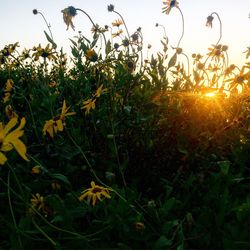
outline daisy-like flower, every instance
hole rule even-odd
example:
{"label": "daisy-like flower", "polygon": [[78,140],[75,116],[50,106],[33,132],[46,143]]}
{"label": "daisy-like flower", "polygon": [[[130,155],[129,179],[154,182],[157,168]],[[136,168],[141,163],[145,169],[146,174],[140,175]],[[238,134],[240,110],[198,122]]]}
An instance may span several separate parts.
{"label": "daisy-like flower", "polygon": [[88,49],[87,51],[86,49],[85,56],[87,60],[88,58],[88,60],[93,62],[97,61],[98,57],[98,56],[94,50],[92,49]]}
{"label": "daisy-like flower", "polygon": [[5,113],[9,120],[10,120],[15,117],[16,118],[18,118],[18,116],[14,111],[14,110],[11,105],[7,105],[5,108]]}
{"label": "daisy-like flower", "polygon": [[7,158],[4,153],[10,151],[14,148],[17,152],[24,160],[29,161],[26,155],[27,150],[25,144],[18,138],[20,137],[24,134],[23,127],[24,127],[26,122],[25,118],[22,118],[20,124],[15,130],[11,131],[16,125],[18,121],[19,120],[15,117],[10,120],[6,126],[1,122],[0,123],[0,165],[4,165],[7,160]]}
{"label": "daisy-like flower", "polygon": [[238,86],[239,85],[243,85],[246,80],[248,80],[247,77],[248,79],[247,73],[244,73],[244,67],[240,70],[239,74],[236,75],[232,78],[225,81],[225,82],[229,83],[229,89],[231,90]]}
{"label": "daisy-like flower", "polygon": [[215,47],[211,48],[208,48],[209,52],[207,55],[212,57],[212,59],[216,58],[215,59],[217,62],[221,59],[219,58],[224,58],[224,54],[223,52],[225,51],[222,51],[223,46],[219,44],[220,45],[212,45]]}
{"label": "daisy-like flower", "polygon": [[94,95],[95,97],[99,98],[101,94],[107,93],[107,90],[109,89],[105,88],[103,90],[103,83],[96,91]]}
{"label": "daisy-like flower", "polygon": [[213,28],[212,27],[212,24],[214,17],[211,15],[210,14],[207,18],[206,26],[209,27]]}
{"label": "daisy-like flower", "polygon": [[179,5],[178,1],[174,0],[166,0],[168,1],[162,3],[165,5],[166,5],[166,6],[162,8],[162,12],[168,15],[173,7],[177,7],[178,9]]}
{"label": "daisy-like flower", "polygon": [[68,112],[69,108],[69,106],[67,109],[66,102],[64,99],[63,104],[63,105],[61,113],[59,116],[55,117],[54,118],[47,121],[46,120],[43,130],[43,132],[44,136],[47,132],[49,134],[52,139],[58,131],[62,132],[64,130],[65,122],[65,117],[68,116],[74,115],[77,113],[73,112]]}
{"label": "daisy-like flower", "polygon": [[32,198],[30,199],[31,205],[34,208],[38,210],[43,210],[45,206],[44,197],[42,196],[38,193],[37,192],[34,196],[32,193]]}
{"label": "daisy-like flower", "polygon": [[72,29],[75,30],[75,27],[72,21],[73,17],[75,17],[77,15],[77,11],[76,10],[73,6],[69,6],[69,7],[64,9],[61,11],[63,14],[63,19],[65,23],[67,26],[67,31],[69,28],[70,25]]}
{"label": "daisy-like flower", "polygon": [[49,44],[44,48],[43,49],[39,43],[39,46],[33,48],[34,52],[32,56],[36,62],[40,57],[41,57],[45,59],[47,58],[49,60],[56,60],[56,58],[54,54],[57,52],[53,51],[53,46],[51,49]]}
{"label": "daisy-like flower", "polygon": [[4,89],[4,93],[3,102],[5,103],[9,101],[11,94],[14,84],[13,80],[12,79],[8,79],[5,85]]}
{"label": "daisy-like flower", "polygon": [[83,191],[79,198],[80,201],[82,201],[86,198],[88,199],[86,200],[90,203],[92,199],[92,205],[94,206],[96,204],[97,200],[102,201],[102,197],[103,195],[105,199],[106,198],[111,199],[111,197],[109,193],[109,191],[112,191],[112,189],[103,187],[98,185],[97,186],[93,180],[91,183],[91,188],[89,188]]}
{"label": "daisy-like flower", "polygon": [[119,29],[120,25],[123,25],[123,21],[121,19],[117,19],[117,20],[114,21],[116,22],[112,22],[112,26],[114,27],[118,27]]}
{"label": "daisy-like flower", "polygon": [[91,109],[95,110],[93,109],[95,109],[95,105],[96,99],[91,98],[91,99],[86,100],[88,101],[83,101],[81,109],[85,109],[85,114],[89,114]]}
{"label": "daisy-like flower", "polygon": [[114,38],[120,36],[123,32],[123,30],[119,29],[117,32],[113,33],[112,34],[113,39]]}

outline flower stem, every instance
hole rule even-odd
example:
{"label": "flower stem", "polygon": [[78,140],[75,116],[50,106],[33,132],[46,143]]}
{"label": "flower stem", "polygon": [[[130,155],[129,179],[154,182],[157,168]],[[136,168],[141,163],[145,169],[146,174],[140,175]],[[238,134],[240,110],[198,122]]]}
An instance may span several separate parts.
{"label": "flower stem", "polygon": [[182,33],[180,38],[176,47],[179,48],[180,43],[184,35],[184,17],[182,12],[180,8],[178,6],[177,10],[178,9],[181,15],[182,19]]}

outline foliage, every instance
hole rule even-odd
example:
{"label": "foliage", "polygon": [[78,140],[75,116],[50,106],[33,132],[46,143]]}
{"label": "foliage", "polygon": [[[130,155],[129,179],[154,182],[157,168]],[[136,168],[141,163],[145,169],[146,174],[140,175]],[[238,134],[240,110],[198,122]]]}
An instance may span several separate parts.
{"label": "foliage", "polygon": [[[0,249],[223,249],[249,249],[250,203],[249,189],[250,111],[249,85],[250,81],[250,62],[246,63],[241,69],[234,65],[228,65],[227,46],[218,43],[210,48],[206,58],[199,54],[193,54],[192,75],[189,60],[180,47],[180,39],[172,55],[168,50],[168,40],[166,36],[162,39],[163,51],[144,59],[142,34],[140,27],[131,37],[121,15],[115,11],[113,5],[109,5],[108,10],[120,16],[112,25],[119,29],[109,37],[109,27],[93,26],[93,38],[88,40],[82,33],[71,41],[72,56],[68,57],[57,46],[51,35],[45,32],[49,44],[44,48],[40,45],[28,50],[18,51],[18,43],[7,45],[0,51],[0,66],[1,102],[0,153],[7,159],[0,165],[1,224]],[[74,27],[72,20],[78,10],[71,6],[63,11],[67,26]],[[179,8],[177,1],[167,1],[163,10],[168,14],[172,8]],[[11,132],[7,130],[13,122],[17,125],[17,119],[22,126]],[[120,31],[123,24],[127,34],[123,36]],[[188,64],[183,66],[182,57],[188,60]],[[13,138],[7,140],[8,132]],[[41,13],[34,9],[33,14]]]}

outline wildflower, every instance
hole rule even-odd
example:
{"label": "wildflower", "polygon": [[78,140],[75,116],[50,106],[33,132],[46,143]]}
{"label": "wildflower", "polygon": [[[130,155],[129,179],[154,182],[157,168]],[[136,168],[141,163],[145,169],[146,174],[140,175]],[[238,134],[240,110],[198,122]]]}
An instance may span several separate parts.
{"label": "wildflower", "polygon": [[104,88],[103,90],[103,83],[96,91],[94,95],[94,96],[99,98],[101,94],[106,93],[107,92],[107,88]]}
{"label": "wildflower", "polygon": [[57,131],[63,131],[63,126],[61,121],[60,119],[58,123],[52,119],[51,119],[47,121],[46,121],[44,126],[43,129],[43,134],[45,135],[47,133],[49,134],[52,139],[55,136],[53,135],[57,133]]}
{"label": "wildflower", "polygon": [[131,35],[132,41],[136,43],[138,42],[139,37],[137,33],[135,33]]}
{"label": "wildflower", "polygon": [[119,48],[119,44],[117,43],[116,44],[115,42],[114,47],[116,50]]}
{"label": "wildflower", "polygon": [[212,27],[212,24],[214,17],[211,15],[210,14],[207,18],[206,26],[209,27],[213,28]]}
{"label": "wildflower", "polygon": [[247,47],[247,50],[242,53],[246,53],[246,58],[247,60],[250,55],[250,47]]}
{"label": "wildflower", "polygon": [[101,196],[105,196],[103,197],[110,199],[111,197],[109,193],[109,191],[112,191],[112,189],[103,187],[98,185],[97,186],[93,180],[91,183],[91,188],[89,188],[83,191],[79,198],[80,201],[84,200],[86,197],[88,202],[91,202],[92,199],[92,205],[94,206],[96,204],[97,200],[102,201]]}
{"label": "wildflower", "polygon": [[7,105],[5,108],[5,113],[9,120],[15,117],[16,118],[18,118],[18,116],[14,111],[11,105]]}
{"label": "wildflower", "polygon": [[75,17],[77,14],[76,9],[72,6],[68,6],[70,7],[66,8],[61,11],[63,14],[63,19],[65,23],[67,26],[67,31],[70,25],[72,29],[75,30],[75,26],[74,26],[72,21],[73,17]]}
{"label": "wildflower", "polygon": [[66,102],[64,99],[62,109],[60,116],[60,118],[59,119],[63,121],[64,121],[66,116],[69,116],[74,115],[77,113],[75,112],[68,112],[69,108],[69,106],[67,109]]}
{"label": "wildflower", "polygon": [[67,109],[66,102],[64,99],[62,110],[60,115],[49,120],[45,122],[45,124],[43,128],[43,132],[44,136],[47,132],[49,134],[51,138],[53,138],[55,133],[56,134],[59,130],[61,133],[64,129],[65,123],[65,117],[68,116],[74,115],[77,113],[73,112],[68,112],[69,108],[69,106]]}
{"label": "wildflower", "polygon": [[123,30],[119,29],[117,32],[113,33],[112,34],[113,39],[114,38],[121,35],[123,32]]}
{"label": "wildflower", "polygon": [[114,27],[118,27],[119,29],[120,25],[123,25],[123,21],[120,19],[118,19],[114,22],[112,22],[112,26]]}
{"label": "wildflower", "polygon": [[47,58],[49,60],[56,60],[56,58],[54,54],[55,54],[55,51],[53,51],[53,46],[51,49],[49,44],[44,48],[43,49],[39,43],[39,46],[38,47],[34,47],[33,50],[34,52],[32,56],[33,56],[35,61],[36,61],[41,57],[45,59]]}
{"label": "wildflower", "polygon": [[9,101],[13,87],[14,83],[12,79],[8,79],[5,85],[4,90],[4,96],[3,101],[5,104],[8,100]]}
{"label": "wildflower", "polygon": [[179,5],[178,1],[174,0],[167,0],[167,1],[162,3],[165,5],[167,5],[161,9],[163,10],[162,12],[168,15],[173,7],[177,7],[178,9],[178,3]]}
{"label": "wildflower", "polygon": [[88,49],[87,51],[86,49],[85,56],[87,60],[88,58],[88,60],[93,62],[97,61],[98,57],[98,56],[94,50],[92,49]]}
{"label": "wildflower", "polygon": [[36,209],[39,210],[44,210],[45,206],[44,197],[42,196],[38,193],[35,194],[37,195],[33,195],[32,193],[32,198],[30,199],[31,205],[31,207]]}
{"label": "wildflower", "polygon": [[244,81],[247,80],[247,74],[244,74],[244,68],[242,68],[237,76],[236,74],[235,77],[232,78],[225,81],[226,82],[228,82],[230,86],[229,89],[231,90],[238,86],[239,85],[243,85]]}
{"label": "wildflower", "polygon": [[220,45],[214,45],[213,44],[214,48],[208,48],[208,49],[210,52],[206,55],[211,56],[212,56],[212,60],[214,57],[216,61],[219,61],[220,58],[224,58],[224,55],[222,49],[222,45],[218,44]]}
{"label": "wildflower", "polygon": [[82,105],[83,104],[84,105],[80,108],[82,109],[86,109],[85,112],[85,114],[89,114],[90,110],[93,109],[93,110],[95,109],[95,105],[96,99],[91,98],[91,99],[86,100],[88,101],[83,101]]}
{"label": "wildflower", "polygon": [[124,39],[122,42],[122,44],[124,47],[128,47],[130,43],[128,39]]}
{"label": "wildflower", "polygon": [[137,222],[134,224],[136,231],[143,231],[145,228],[145,224],[141,222]]}
{"label": "wildflower", "polygon": [[52,181],[51,186],[53,190],[60,190],[61,188],[61,184],[57,181]]}
{"label": "wildflower", "polygon": [[109,4],[107,8],[109,12],[113,12],[114,10],[114,5],[110,4],[110,6]]}
{"label": "wildflower", "polygon": [[26,123],[25,118],[22,118],[19,126],[14,130],[10,132],[10,130],[16,126],[18,119],[15,117],[10,120],[6,126],[5,127],[1,121],[0,124],[0,165],[4,165],[7,160],[6,156],[1,152],[6,152],[11,151],[14,147],[17,152],[24,160],[29,161],[26,155],[26,147],[24,143],[18,138],[23,135],[24,131],[22,129]]}
{"label": "wildflower", "polygon": [[37,166],[35,166],[31,169],[31,173],[34,174],[40,174],[41,172],[41,168],[38,164]]}

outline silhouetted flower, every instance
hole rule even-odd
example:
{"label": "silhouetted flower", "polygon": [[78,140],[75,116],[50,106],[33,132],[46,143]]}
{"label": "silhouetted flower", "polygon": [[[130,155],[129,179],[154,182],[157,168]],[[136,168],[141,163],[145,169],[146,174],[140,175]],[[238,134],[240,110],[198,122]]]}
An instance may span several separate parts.
{"label": "silhouetted flower", "polygon": [[38,14],[38,13],[37,9],[33,9],[33,13],[34,15]]}
{"label": "silhouetted flower", "polygon": [[206,26],[209,27],[213,28],[212,27],[212,24],[214,17],[211,15],[210,14],[207,18]]}
{"label": "silhouetted flower", "polygon": [[179,5],[178,1],[174,0],[167,0],[167,1],[162,3],[165,5],[167,5],[161,9],[163,10],[162,12],[168,15],[173,7],[178,7],[178,3]]}
{"label": "silhouetted flower", "polygon": [[77,11],[76,10],[73,6],[68,6],[70,7],[66,8],[61,11],[63,14],[63,19],[65,23],[67,26],[67,31],[69,27],[70,25],[72,29],[75,30],[75,28],[72,21],[73,17],[77,15]]}
{"label": "silhouetted flower", "polygon": [[113,12],[114,10],[114,5],[110,4],[109,6],[108,4],[108,10],[109,12]]}

